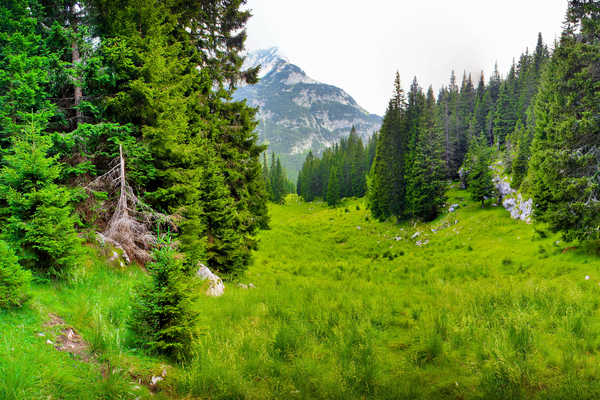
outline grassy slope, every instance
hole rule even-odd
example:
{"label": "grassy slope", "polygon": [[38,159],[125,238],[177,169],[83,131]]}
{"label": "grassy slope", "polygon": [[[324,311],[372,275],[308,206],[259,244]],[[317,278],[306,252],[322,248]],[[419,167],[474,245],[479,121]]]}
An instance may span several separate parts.
{"label": "grassy slope", "polygon": [[[201,298],[201,334],[192,360],[183,368],[170,369],[165,388],[175,396],[206,398],[532,398],[600,398],[599,368],[600,332],[600,260],[581,251],[560,252],[567,245],[556,242],[556,237],[540,238],[531,225],[512,220],[502,208],[479,209],[463,192],[453,191],[450,202],[464,204],[462,208],[429,224],[413,226],[369,221],[362,200],[351,201],[337,209],[290,200],[286,206],[271,206],[273,230],[261,233],[261,248],[243,282],[253,282],[258,288],[249,291],[230,284],[222,298]],[[68,285],[38,285],[32,306],[22,312],[0,315],[0,373],[13,377],[8,390],[29,391],[17,382],[19,376],[38,389],[11,398],[36,398],[33,393],[51,394],[61,398],[129,398],[133,391],[127,369],[148,374],[160,368],[160,360],[147,359],[128,347],[124,325],[130,288],[141,277],[140,271],[118,272],[97,266],[81,270],[78,280]],[[101,378],[96,366],[70,360],[68,355],[51,351],[43,338],[36,337],[46,311],[54,311],[78,328],[102,358],[119,367],[111,381]],[[424,247],[415,246],[416,240],[430,240]],[[430,228],[446,227],[433,234]],[[421,236],[410,239],[417,230]],[[0,398],[10,397],[1,391]]]}
{"label": "grassy slope", "polygon": [[[128,347],[127,342],[126,318],[129,311],[128,303],[131,289],[144,275],[138,268],[120,272],[98,261],[91,251],[84,259],[81,267],[73,273],[68,283],[38,282],[33,289],[33,298],[24,309],[11,312],[0,312],[0,400],[49,399],[103,399],[164,398],[164,396],[152,396],[147,388],[136,381],[138,376],[147,381],[151,375],[158,375],[162,369],[161,360],[153,360]],[[57,351],[46,340],[56,343],[56,337],[64,327],[48,327],[49,313],[57,314],[66,321],[66,326],[72,326],[90,345],[90,351],[97,355],[92,362],[84,362],[70,354]]]}

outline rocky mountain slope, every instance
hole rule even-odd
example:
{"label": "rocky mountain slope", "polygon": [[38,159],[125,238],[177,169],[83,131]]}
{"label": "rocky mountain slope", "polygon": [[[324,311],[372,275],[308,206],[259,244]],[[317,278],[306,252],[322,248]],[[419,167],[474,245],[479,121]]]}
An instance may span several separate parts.
{"label": "rocky mountain slope", "polygon": [[290,176],[295,177],[307,153],[311,149],[318,153],[337,142],[343,137],[348,135],[351,127],[355,126],[360,136],[366,141],[381,125],[381,117],[367,112],[348,94],[340,88],[319,82],[311,78],[299,67],[282,56],[276,47],[249,53],[245,61],[245,67],[261,66],[260,80],[258,84],[241,87],[234,94],[235,100],[246,99],[250,105],[259,108],[258,118],[259,122],[258,130],[260,141],[269,145],[269,150],[281,154],[282,161]]}

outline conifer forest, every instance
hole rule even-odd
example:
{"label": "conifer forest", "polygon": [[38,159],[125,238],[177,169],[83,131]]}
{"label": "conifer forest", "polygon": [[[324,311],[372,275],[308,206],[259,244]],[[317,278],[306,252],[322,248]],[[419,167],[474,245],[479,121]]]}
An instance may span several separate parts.
{"label": "conifer forest", "polygon": [[[1,0],[0,5],[0,400],[58,399],[600,399],[600,0],[567,0],[557,37],[528,37],[506,71],[496,64],[491,74],[448,70],[441,87],[398,73],[391,77],[383,117],[366,112],[343,90],[308,77],[305,72],[272,49],[250,52],[253,0]],[[367,74],[357,74],[356,79],[375,79]]]}

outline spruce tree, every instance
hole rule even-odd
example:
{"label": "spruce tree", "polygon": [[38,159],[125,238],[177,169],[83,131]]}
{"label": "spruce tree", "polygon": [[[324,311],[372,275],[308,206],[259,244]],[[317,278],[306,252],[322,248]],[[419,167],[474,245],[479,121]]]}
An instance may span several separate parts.
{"label": "spruce tree", "polygon": [[468,149],[469,138],[468,132],[475,106],[476,94],[472,81],[471,75],[466,76],[466,72],[463,77],[460,94],[457,107],[457,136],[456,145],[455,164],[459,166],[462,165],[463,160]]}
{"label": "spruce tree", "polygon": [[176,360],[180,361],[189,356],[193,340],[195,336],[195,325],[198,315],[194,305],[197,289],[194,285],[194,280],[189,278],[188,274],[181,258],[177,256],[170,243],[162,243],[154,252],[154,261],[147,266],[150,276],[148,280],[136,288],[129,325],[131,329],[135,334],[134,342],[150,352],[164,355]]}
{"label": "spruce tree", "polygon": [[491,162],[491,150],[487,145],[483,137],[477,137],[471,143],[465,161],[464,167],[468,174],[467,181],[468,185],[467,187],[474,201],[481,201],[482,209],[485,205],[485,200],[494,196],[495,192],[495,188],[492,177]]}
{"label": "spruce tree", "polygon": [[329,206],[335,206],[339,203],[340,199],[340,181],[337,167],[331,167],[327,187],[327,192],[326,199]]}
{"label": "spruce tree", "polygon": [[514,129],[517,119],[516,117],[514,100],[509,81],[505,81],[501,86],[494,117],[494,141],[499,148],[504,145],[506,138]]}
{"label": "spruce tree", "polygon": [[30,271],[23,270],[19,264],[18,259],[13,250],[4,241],[0,240],[0,309],[7,309],[22,306],[29,298],[29,287],[31,280],[31,275]]}
{"label": "spruce tree", "polygon": [[[240,9],[241,1],[213,3],[205,2],[184,6],[181,2],[92,0],[89,12],[96,21],[96,32],[100,39],[100,48],[114,83],[103,93],[105,117],[123,124],[131,123],[138,127],[137,138],[148,146],[153,174],[140,186],[145,192],[145,198],[154,208],[166,213],[183,214],[180,235],[195,235],[205,221],[222,217],[207,215],[209,208],[202,206],[200,187],[207,184],[201,180],[214,175],[204,173],[208,164],[215,165],[227,188],[223,193],[229,198],[235,235],[230,238],[222,237],[223,242],[237,242],[240,235],[243,245],[236,249],[231,248],[230,260],[238,260],[240,251],[244,252],[243,260],[247,263],[256,244],[254,237],[258,229],[268,227],[267,194],[259,158],[266,148],[257,144],[255,110],[240,102],[232,101],[232,92],[240,79],[251,83],[256,81],[256,70],[242,71],[242,55],[245,38],[244,26],[250,14]],[[201,240],[196,240],[198,249],[189,248],[186,254],[201,254]],[[191,257],[187,263],[197,263],[196,257]],[[221,233],[228,234],[233,232],[225,228]],[[204,34],[209,34],[212,40],[205,40]]]}
{"label": "spruce tree", "polygon": [[408,136],[406,130],[406,99],[400,82],[399,73],[396,74],[394,95],[389,103],[378,138],[375,156],[369,179],[369,189],[368,198],[369,206],[374,217],[380,220],[384,220],[393,215],[399,216],[405,211],[405,190],[404,173],[405,159],[408,142]]}
{"label": "spruce tree", "polygon": [[275,162],[273,174],[272,188],[273,194],[272,201],[277,204],[282,204],[284,201],[286,193],[286,180],[279,156]]}
{"label": "spruce tree", "polygon": [[77,193],[71,189],[55,184],[61,173],[61,165],[52,157],[47,156],[52,144],[50,138],[39,133],[39,128],[33,123],[18,136],[13,136],[11,150],[4,158],[4,166],[0,172],[0,238],[6,241],[16,250],[21,264],[27,267],[54,276],[59,275],[65,270],[75,265],[81,253],[81,242],[75,229],[78,219],[74,212],[73,205],[77,199]]}
{"label": "spruce tree", "polygon": [[435,111],[435,100],[432,87],[428,91],[425,106],[421,118],[418,135],[415,141],[415,146],[407,174],[407,189],[408,215],[412,217],[427,221],[434,219],[440,212],[446,200],[446,187],[443,154],[442,129],[437,122]]}
{"label": "spruce tree", "polygon": [[230,276],[238,274],[243,271],[248,261],[249,253],[246,249],[242,234],[237,228],[237,211],[221,170],[216,165],[208,163],[203,170],[199,188],[199,203],[202,207],[202,222],[205,228],[204,235],[206,239],[206,262],[215,270]]}
{"label": "spruce tree", "polygon": [[0,147],[5,148],[10,145],[10,137],[19,133],[24,126],[30,123],[32,118],[37,119],[39,124],[45,124],[45,120],[53,115],[55,107],[49,100],[48,86],[51,78],[50,73],[53,55],[48,50],[40,29],[39,16],[39,9],[34,2],[13,0],[1,2],[0,7]]}
{"label": "spruce tree", "polygon": [[597,240],[600,236],[598,229],[600,222],[600,186],[598,182],[598,166],[600,162],[600,103],[597,89],[600,82],[598,71],[598,55],[600,51],[600,4],[595,1],[569,1],[566,27],[548,65],[545,69],[535,105],[535,135],[532,146],[532,154],[527,181],[534,201],[534,215],[536,220],[547,223],[552,231],[561,231],[566,240]]}
{"label": "spruce tree", "polygon": [[518,190],[527,174],[528,164],[530,157],[530,149],[532,138],[532,128],[531,128],[518,124],[518,129],[516,132],[518,139],[515,158],[512,165],[512,185],[513,189]]}

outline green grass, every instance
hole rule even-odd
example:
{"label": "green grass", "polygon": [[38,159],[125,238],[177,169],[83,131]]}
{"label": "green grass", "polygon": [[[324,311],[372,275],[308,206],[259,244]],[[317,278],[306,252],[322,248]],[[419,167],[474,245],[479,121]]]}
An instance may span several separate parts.
{"label": "green grass", "polygon": [[[91,251],[78,269],[74,271],[68,282],[38,282],[33,289],[33,299],[24,309],[0,313],[0,399],[20,400],[31,399],[112,399],[155,398],[145,386],[138,383],[137,376],[147,379],[152,375],[160,372],[160,360],[151,360],[126,346],[127,332],[125,324],[129,309],[130,290],[143,275],[139,269],[132,268],[126,271],[113,269],[95,259]],[[86,362],[68,353],[57,351],[47,340],[56,343],[55,338],[62,328],[44,326],[49,320],[49,313],[57,314],[87,340],[94,357],[92,361]]]}
{"label": "green grass", "polygon": [[[463,205],[456,213],[445,215],[429,224],[378,223],[369,218],[363,200],[350,200],[336,210],[319,203],[306,204],[290,197],[286,206],[271,205],[272,230],[263,232],[255,261],[240,282],[256,284],[257,289],[243,289],[230,282],[222,298],[200,298],[199,338],[192,357],[185,365],[171,367],[162,394],[173,398],[246,399],[312,398],[333,399],[372,398],[522,399],[537,398],[571,399],[600,397],[600,259],[581,250],[561,251],[568,246],[556,236],[540,234],[533,226],[514,220],[500,207],[479,208],[464,191],[451,191],[449,202]],[[0,314],[0,373],[9,377],[0,389],[0,398],[132,398],[132,376],[150,376],[159,372],[165,361],[147,357],[130,347],[125,323],[131,289],[144,275],[134,267],[122,272],[98,265],[89,265],[77,271],[69,284],[36,284],[34,301],[22,311]],[[101,376],[99,365],[79,362],[45,344],[45,338],[35,337],[49,311],[57,313],[82,333],[98,354],[98,363],[109,364],[115,372],[110,380]],[[429,241],[419,248],[414,242]],[[143,387],[141,397],[150,396]]]}
{"label": "green grass", "polygon": [[[506,211],[496,206],[483,210],[460,191],[452,191],[450,202],[464,205],[456,212],[425,225],[379,223],[369,219],[362,200],[350,201],[335,210],[318,203],[306,204],[291,198],[286,206],[271,206],[272,230],[261,233],[261,248],[244,281],[258,285],[254,291],[230,286],[223,298],[205,300],[202,324],[205,332],[198,345],[196,358],[178,375],[174,384],[179,393],[211,398],[478,398],[599,398],[600,324],[600,260],[581,251],[561,252],[565,246],[554,235],[541,239],[532,226],[511,219]],[[421,247],[415,245],[416,240],[430,241]]]}

